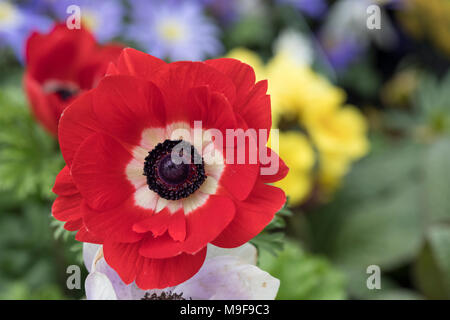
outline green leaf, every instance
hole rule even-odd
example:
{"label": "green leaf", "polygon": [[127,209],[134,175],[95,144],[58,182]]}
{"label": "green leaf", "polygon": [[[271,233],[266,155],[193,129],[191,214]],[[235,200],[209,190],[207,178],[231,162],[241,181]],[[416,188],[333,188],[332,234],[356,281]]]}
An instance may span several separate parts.
{"label": "green leaf", "polygon": [[419,258],[415,266],[415,271],[414,273],[417,284],[428,298],[433,299],[450,299],[450,227],[447,225],[436,225],[436,226],[429,228],[427,245],[423,249]]}
{"label": "green leaf", "polygon": [[360,201],[366,198],[388,194],[394,190],[402,188],[411,179],[416,178],[419,169],[421,165],[421,156],[424,148],[420,145],[412,143],[397,143],[388,146],[383,150],[363,160],[355,165],[350,173],[346,178],[345,184],[341,192],[345,198],[345,201]]}
{"label": "green leaf", "polygon": [[57,146],[57,142],[44,131],[31,115],[24,102],[23,93],[20,89],[13,87],[5,87],[0,89],[0,104],[1,108],[0,117],[0,126],[2,129],[0,132],[0,190],[9,191],[20,199],[24,199],[33,196],[50,199],[54,198],[51,189],[57,174],[63,166],[63,161]]}
{"label": "green leaf", "polygon": [[[345,184],[333,202],[307,215],[308,227],[308,243],[315,252],[325,254],[347,274],[349,281],[349,292],[359,298],[365,298],[369,295],[366,283],[367,275],[366,270],[369,265],[378,265],[384,274],[414,261],[421,249],[425,234],[425,216],[423,210],[423,200],[421,180],[421,172],[424,147],[411,144],[395,148],[390,148],[361,162],[349,176]],[[394,283],[389,289],[401,290]],[[384,277],[385,283],[388,277]],[[384,295],[378,292],[378,296]]]}
{"label": "green leaf", "polygon": [[240,47],[246,47],[250,48],[257,47],[269,47],[274,34],[270,20],[271,19],[263,19],[259,16],[253,15],[245,17],[232,26],[229,30],[226,31],[225,42],[229,48]]}
{"label": "green leaf", "polygon": [[424,160],[423,169],[424,176],[423,195],[426,206],[427,217],[428,223],[433,223],[441,221],[450,221],[450,138],[442,138],[430,146]]}
{"label": "green leaf", "polygon": [[284,240],[286,223],[285,218],[286,217],[292,216],[292,211],[290,210],[288,204],[289,200],[288,198],[282,209],[276,213],[273,219],[269,224],[263,231],[250,241],[252,243],[261,251],[267,251],[274,255],[276,255],[278,251],[282,250]]}
{"label": "green leaf", "polygon": [[338,265],[351,267],[358,266],[365,268],[370,265],[375,264],[387,270],[398,266],[413,259],[420,248],[423,236],[422,229],[422,222],[417,200],[418,192],[417,187],[411,186],[390,195],[369,201],[360,206],[353,208],[336,227],[335,239],[327,239],[333,243],[333,259]]}
{"label": "green leaf", "polygon": [[345,290],[345,278],[343,274],[334,268],[325,258],[316,256],[306,253],[297,245],[290,241],[285,244],[283,251],[276,257],[267,252],[260,252],[259,265],[261,268],[280,280],[280,288],[276,299],[343,299],[346,297]]}
{"label": "green leaf", "polygon": [[432,76],[424,76],[417,92],[415,100],[415,107],[419,112],[424,122],[437,133],[447,132],[448,134],[450,130],[450,73],[449,71],[443,79],[439,80]]}

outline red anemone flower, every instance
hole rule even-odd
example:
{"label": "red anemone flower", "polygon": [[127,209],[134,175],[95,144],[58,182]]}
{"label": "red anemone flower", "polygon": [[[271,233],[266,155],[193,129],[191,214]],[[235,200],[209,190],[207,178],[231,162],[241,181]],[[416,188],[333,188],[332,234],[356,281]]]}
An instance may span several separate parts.
{"label": "red anemone flower", "polygon": [[24,78],[24,86],[35,116],[50,133],[57,136],[57,128],[60,115],[67,105],[81,92],[93,88],[104,75],[110,61],[115,61],[124,47],[116,45],[99,46],[91,33],[83,28],[70,30],[63,24],[57,24],[49,34],[42,34],[35,32],[28,38],[26,46],[26,70]]}
{"label": "red anemone flower", "polygon": [[[263,230],[285,202],[285,193],[280,189],[267,184],[282,179],[287,173],[288,169],[275,153],[265,146],[267,137],[256,152],[264,151],[280,164],[271,175],[262,174],[262,169],[269,166],[259,158],[256,162],[232,160],[238,153],[234,144],[221,143],[211,133],[213,129],[225,136],[227,130],[271,130],[270,97],[266,94],[267,81],[256,82],[252,67],[233,59],[217,59],[204,62],[177,62],[168,64],[159,59],[132,49],[124,49],[116,65],[111,64],[106,75],[96,88],[80,96],[64,111],[59,124],[59,142],[66,165],[57,177],[53,191],[58,195],[52,208],[55,219],[66,221],[65,229],[77,230],[76,239],[80,241],[102,244],[104,256],[107,262],[127,284],[134,281],[141,289],[162,288],[176,285],[190,278],[199,270],[205,258],[208,243],[225,248],[237,247],[247,242]],[[170,155],[178,144],[185,144],[191,152],[191,160],[202,154],[199,161],[176,163]],[[193,130],[196,121],[201,121],[200,142],[189,135],[178,136],[178,129]],[[215,161],[207,160],[206,154],[214,156]]]}

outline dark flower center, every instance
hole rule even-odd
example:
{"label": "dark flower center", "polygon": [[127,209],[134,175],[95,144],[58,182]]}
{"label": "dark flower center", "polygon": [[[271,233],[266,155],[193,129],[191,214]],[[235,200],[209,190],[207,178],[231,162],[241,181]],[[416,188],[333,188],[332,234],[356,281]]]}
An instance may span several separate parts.
{"label": "dark flower center", "polygon": [[55,91],[55,92],[61,100],[66,101],[68,100],[77,94],[77,91],[66,88],[61,87],[56,90]]}
{"label": "dark flower center", "polygon": [[166,140],[162,143],[158,143],[145,159],[144,168],[144,174],[147,178],[147,182],[149,189],[157,193],[163,198],[169,200],[178,200],[187,197],[198,189],[206,179],[203,159],[198,153],[194,146],[182,140]]}
{"label": "dark flower center", "polygon": [[170,291],[166,293],[166,292],[163,291],[160,295],[158,295],[155,293],[150,294],[149,292],[146,292],[143,298],[140,299],[142,300],[187,300],[183,297],[183,293],[177,294]]}
{"label": "dark flower center", "polygon": [[74,97],[80,93],[80,89],[79,86],[71,82],[64,82],[57,80],[49,80],[43,84],[43,89],[46,94],[55,94],[60,100],[65,102]]}

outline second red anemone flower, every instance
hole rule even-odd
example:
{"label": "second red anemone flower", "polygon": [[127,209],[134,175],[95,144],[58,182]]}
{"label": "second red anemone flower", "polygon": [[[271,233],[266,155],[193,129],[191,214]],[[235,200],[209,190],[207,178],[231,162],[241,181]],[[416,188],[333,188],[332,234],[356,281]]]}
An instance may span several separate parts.
{"label": "second red anemone flower", "polygon": [[84,28],[69,30],[65,24],[57,24],[49,34],[41,34],[35,31],[28,39],[26,45],[26,70],[24,78],[24,86],[33,111],[39,122],[51,133],[56,135],[59,118],[65,107],[78,95],[82,92],[93,88],[104,75],[109,62],[117,59],[123,47],[118,45],[99,46],[92,34]]}
{"label": "second red anemone flower", "polygon": [[[259,149],[272,155],[280,165],[271,175],[262,174],[262,169],[268,166],[261,161],[238,163],[228,160],[227,154],[236,151],[234,146],[220,143],[210,135],[211,128],[225,135],[228,129],[271,130],[270,99],[266,93],[267,81],[255,82],[255,75],[251,67],[233,59],[219,59],[202,62],[179,62],[168,64],[156,58],[132,49],[124,49],[116,65],[111,65],[106,76],[96,88],[78,97],[63,113],[59,126],[59,142],[66,166],[57,177],[53,191],[59,196],[52,207],[55,219],[66,221],[65,227],[69,230],[78,230],[76,240],[102,244],[105,260],[119,275],[126,284],[134,281],[141,289],[164,288],[176,285],[192,277],[204,262],[208,243],[225,248],[237,247],[247,242],[263,230],[286,201],[282,189],[267,185],[283,178],[288,170],[281,159],[265,146],[267,138]],[[201,161],[189,163],[175,163],[170,154],[181,141]],[[201,143],[191,137],[174,135],[178,129],[193,129],[197,120],[202,122]],[[212,152],[218,161],[207,161],[204,157]]]}

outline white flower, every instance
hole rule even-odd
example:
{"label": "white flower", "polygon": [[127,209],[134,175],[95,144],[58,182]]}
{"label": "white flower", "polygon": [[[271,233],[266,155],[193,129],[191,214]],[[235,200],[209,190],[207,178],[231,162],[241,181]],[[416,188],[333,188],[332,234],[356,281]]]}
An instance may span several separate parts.
{"label": "white flower", "polygon": [[[389,1],[365,0],[342,0],[335,3],[330,10],[324,26],[323,32],[326,42],[336,43],[346,39],[350,39],[356,42],[362,47],[368,46],[371,40],[379,46],[383,48],[388,48],[394,46],[397,40],[394,29],[386,13],[381,6]],[[380,6],[380,11],[381,29],[369,29],[367,26],[367,18],[368,20],[367,8],[374,4]]]}
{"label": "white flower", "polygon": [[274,52],[277,54],[288,54],[294,61],[300,65],[311,65],[313,61],[314,54],[311,42],[307,36],[298,31],[294,29],[285,29],[278,37],[275,41],[274,46]]}
{"label": "white flower", "polygon": [[204,264],[197,274],[185,282],[173,287],[155,290],[141,290],[133,283],[125,285],[115,271],[108,265],[103,257],[102,247],[98,245],[85,243],[83,250],[84,260],[89,273],[85,283],[87,300],[135,300],[153,296],[180,296],[185,299],[206,300],[224,299],[233,300],[268,300],[276,298],[280,281],[256,266],[257,254],[256,248],[250,244],[246,244],[240,247],[232,249],[222,249],[208,244],[208,253]]}

